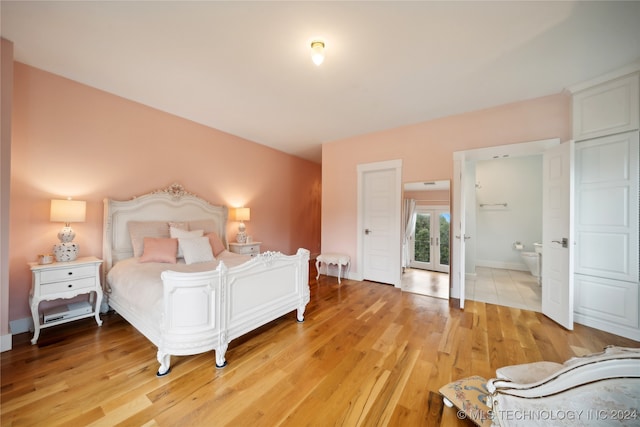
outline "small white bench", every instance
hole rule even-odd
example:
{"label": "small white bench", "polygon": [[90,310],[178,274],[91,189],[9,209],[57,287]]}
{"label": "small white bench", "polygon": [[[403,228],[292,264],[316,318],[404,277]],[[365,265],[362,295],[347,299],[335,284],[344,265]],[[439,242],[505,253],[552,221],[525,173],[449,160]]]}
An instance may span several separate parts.
{"label": "small white bench", "polygon": [[341,284],[341,272],[343,266],[348,266],[350,262],[350,258],[349,255],[337,253],[328,253],[324,254],[320,254],[316,259],[316,268],[317,272],[316,281],[320,275],[320,266],[322,262],[327,266],[331,264],[338,266],[338,283]]}

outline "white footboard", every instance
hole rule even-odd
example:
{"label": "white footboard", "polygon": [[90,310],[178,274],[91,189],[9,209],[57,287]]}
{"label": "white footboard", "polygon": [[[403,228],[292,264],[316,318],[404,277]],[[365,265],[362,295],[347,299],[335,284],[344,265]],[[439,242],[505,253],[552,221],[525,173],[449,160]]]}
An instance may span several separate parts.
{"label": "white footboard", "polygon": [[296,255],[288,256],[275,252],[264,253],[237,267],[228,268],[221,262],[217,270],[199,273],[182,273],[167,271],[162,273],[164,288],[164,309],[157,355],[160,366],[157,375],[165,375],[170,370],[170,356],[196,354],[215,349],[216,367],[226,366],[225,354],[230,341],[296,309],[298,321],[303,321],[305,308],[310,299],[308,280],[309,250],[299,249]]}

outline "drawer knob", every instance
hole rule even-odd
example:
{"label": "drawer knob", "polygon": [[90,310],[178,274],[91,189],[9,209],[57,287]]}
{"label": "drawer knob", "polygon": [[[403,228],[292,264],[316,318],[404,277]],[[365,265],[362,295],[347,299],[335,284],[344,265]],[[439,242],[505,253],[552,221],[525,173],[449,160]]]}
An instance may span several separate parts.
{"label": "drawer knob", "polygon": [[70,271],[69,270],[68,275],[72,275],[73,273],[74,272]]}
{"label": "drawer knob", "polygon": [[68,288],[72,288],[73,286],[73,284],[68,284]]}

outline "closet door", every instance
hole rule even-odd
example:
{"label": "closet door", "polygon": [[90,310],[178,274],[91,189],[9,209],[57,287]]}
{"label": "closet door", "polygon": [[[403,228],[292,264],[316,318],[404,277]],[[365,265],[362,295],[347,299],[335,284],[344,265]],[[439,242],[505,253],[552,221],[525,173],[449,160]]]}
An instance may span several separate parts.
{"label": "closet door", "polygon": [[575,263],[575,293],[574,308],[577,322],[635,339],[640,337],[640,308],[638,275],[639,265],[639,132],[635,131],[576,143],[576,183],[575,194],[576,210],[575,233],[576,238]]}
{"label": "closet door", "polygon": [[638,282],[638,132],[629,132],[622,134],[576,143],[575,149],[576,163],[576,230],[575,273],[633,282]]}
{"label": "closet door", "polygon": [[640,74],[636,73],[601,84],[576,93],[573,97],[573,139],[577,141],[630,131],[638,129],[640,117],[638,98],[640,91],[639,86]]}

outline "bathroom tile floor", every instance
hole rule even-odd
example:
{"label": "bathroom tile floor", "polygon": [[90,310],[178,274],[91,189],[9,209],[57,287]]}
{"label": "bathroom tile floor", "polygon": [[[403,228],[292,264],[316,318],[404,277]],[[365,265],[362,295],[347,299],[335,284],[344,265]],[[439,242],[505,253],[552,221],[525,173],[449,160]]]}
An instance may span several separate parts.
{"label": "bathroom tile floor", "polygon": [[512,307],[541,312],[541,288],[536,277],[532,276],[530,272],[483,267],[476,267],[476,277],[472,279],[468,278],[465,283],[465,289],[466,299]]}

